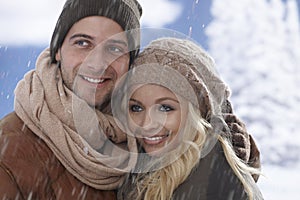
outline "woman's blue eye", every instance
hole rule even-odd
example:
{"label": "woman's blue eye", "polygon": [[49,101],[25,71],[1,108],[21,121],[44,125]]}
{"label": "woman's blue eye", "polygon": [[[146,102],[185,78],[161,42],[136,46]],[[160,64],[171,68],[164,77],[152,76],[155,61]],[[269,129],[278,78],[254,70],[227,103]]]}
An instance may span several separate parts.
{"label": "woman's blue eye", "polygon": [[133,112],[139,112],[143,111],[143,108],[141,106],[137,105],[131,105],[130,107],[130,111]]}
{"label": "woman's blue eye", "polygon": [[166,105],[162,105],[159,107],[159,111],[166,112],[168,112],[174,110],[171,106]]}

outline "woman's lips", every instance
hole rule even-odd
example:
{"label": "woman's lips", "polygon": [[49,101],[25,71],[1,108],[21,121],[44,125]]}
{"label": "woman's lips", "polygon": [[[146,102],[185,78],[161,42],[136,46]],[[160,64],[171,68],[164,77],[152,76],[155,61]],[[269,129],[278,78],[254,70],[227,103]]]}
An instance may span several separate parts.
{"label": "woman's lips", "polygon": [[147,144],[154,145],[164,142],[170,135],[170,133],[166,133],[168,134],[157,136],[147,137],[143,137],[143,141]]}

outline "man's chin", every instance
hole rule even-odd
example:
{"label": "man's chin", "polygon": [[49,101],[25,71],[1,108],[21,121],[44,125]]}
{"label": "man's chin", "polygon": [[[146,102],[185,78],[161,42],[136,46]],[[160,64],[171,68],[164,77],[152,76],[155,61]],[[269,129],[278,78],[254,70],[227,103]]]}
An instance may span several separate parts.
{"label": "man's chin", "polygon": [[[98,97],[92,94],[88,94],[84,93],[85,94],[78,94],[77,92],[77,96],[83,100],[92,108],[99,110],[101,110],[101,112],[105,112],[108,108],[110,104],[110,94],[104,95],[99,95]],[[109,109],[110,110],[110,107]]]}
{"label": "man's chin", "polygon": [[100,101],[95,101],[90,104],[89,105],[94,108],[101,111],[101,112],[106,113],[111,113],[110,100],[111,99],[105,98],[104,100]]}
{"label": "man's chin", "polygon": [[103,104],[105,103],[102,101],[97,101],[93,98],[88,98],[79,96],[79,98],[86,102],[90,107],[95,108],[102,107],[102,103]]}
{"label": "man's chin", "polygon": [[85,100],[90,107],[95,108],[101,110],[104,106],[105,108],[104,104],[107,104],[101,101],[97,101]]}

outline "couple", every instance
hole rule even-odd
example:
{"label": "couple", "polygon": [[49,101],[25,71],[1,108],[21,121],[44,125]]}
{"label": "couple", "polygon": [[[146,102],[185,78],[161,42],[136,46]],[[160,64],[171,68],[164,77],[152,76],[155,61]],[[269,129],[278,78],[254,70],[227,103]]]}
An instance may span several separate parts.
{"label": "couple", "polygon": [[[206,87],[205,79],[219,80],[217,77],[203,77],[195,70],[186,75],[193,79],[185,85],[194,87],[194,98],[185,97],[181,90],[169,91],[186,104],[180,104],[180,119],[187,115],[186,121],[177,121],[181,126],[177,132],[173,130],[164,138],[172,147],[181,145],[180,141],[185,141],[183,154],[179,154],[176,147],[174,151],[176,158],[168,163],[163,163],[154,159],[155,164],[141,174],[138,168],[141,160],[148,159],[148,156],[140,156],[130,152],[137,152],[138,146],[134,135],[135,128],[139,134],[143,128],[143,123],[139,121],[144,117],[143,112],[138,112],[143,105],[132,105],[131,98],[127,107],[119,107],[125,117],[120,116],[119,122],[115,121],[111,114],[110,98],[116,84],[127,71],[137,56],[139,45],[139,31],[128,31],[140,28],[139,21],[142,10],[140,6],[135,0],[100,1],[92,0],[68,0],[65,5],[55,28],[49,49],[43,51],[37,62],[35,70],[27,73],[17,86],[15,96],[15,110],[0,121],[0,198],[5,199],[116,199],[118,190],[118,197],[123,199],[128,190],[133,195],[137,190],[136,196],[143,195],[150,198],[157,190],[162,198],[171,196],[180,198],[184,195],[204,194],[202,199],[211,195],[223,195],[222,192],[228,192],[226,181],[214,191],[215,183],[209,180],[233,179],[238,188],[245,188],[246,194],[235,188],[227,195],[251,195],[254,186],[248,176],[252,169],[248,168],[237,159],[228,141],[232,141],[233,147],[240,158],[254,166],[259,162],[259,155],[254,143],[235,116],[228,113],[227,98],[223,100],[221,107],[213,103],[220,103],[219,99],[210,100],[217,94],[207,89],[202,93],[197,90],[202,87],[200,83]],[[176,175],[168,177],[169,171],[157,189],[153,183],[161,171],[168,168]],[[188,116],[192,107],[199,108],[194,110],[198,120],[196,126],[182,125],[195,122],[194,117]],[[222,133],[222,129],[227,126],[220,126],[224,120],[218,115],[223,113],[231,131]],[[147,155],[149,148],[143,145],[147,140],[137,135],[139,143],[143,147],[142,151]],[[174,171],[178,162],[185,163],[189,168],[183,167],[184,172],[178,173]],[[191,135],[180,134],[184,127],[199,130]],[[160,185],[166,180],[172,182],[172,188],[165,188]],[[164,114],[163,122],[168,123],[169,111]],[[165,112],[170,109],[164,103],[160,109]],[[148,142],[152,140],[152,144],[162,137],[150,138]],[[152,157],[157,158],[165,152],[155,155],[156,148]],[[133,97],[138,98],[139,90],[136,90]],[[181,180],[172,180],[179,175]],[[197,67],[190,64],[187,69]],[[222,135],[213,133],[217,129]],[[128,116],[132,122],[123,119]],[[141,54],[140,62],[145,63]],[[190,152],[191,156],[187,156],[184,152]],[[197,179],[199,174],[205,178]],[[146,50],[142,56],[148,56]],[[185,198],[194,199],[192,195]],[[184,57],[176,61],[180,63]],[[166,89],[171,86],[163,85]],[[145,186],[147,180],[150,185]],[[199,84],[193,85],[197,80]],[[150,146],[149,156],[152,151]],[[127,134],[121,134],[125,130]],[[173,148],[169,149],[173,154]]]}

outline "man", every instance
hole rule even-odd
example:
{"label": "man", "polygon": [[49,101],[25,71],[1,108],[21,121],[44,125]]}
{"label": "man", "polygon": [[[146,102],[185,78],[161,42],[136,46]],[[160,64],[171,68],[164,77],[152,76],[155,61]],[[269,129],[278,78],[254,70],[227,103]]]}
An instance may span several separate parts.
{"label": "man", "polygon": [[[99,155],[84,142],[82,138],[87,137],[86,130],[91,131],[88,126],[90,118],[85,118],[89,106],[104,109],[108,102],[115,83],[124,73],[128,71],[130,62],[135,58],[139,44],[139,36],[129,30],[140,28],[139,22],[142,11],[139,3],[135,0],[67,0],[58,21],[53,34],[49,50],[45,50],[38,59],[35,70],[27,73],[16,88],[15,111],[6,116],[0,123],[0,199],[116,199],[115,191],[122,181],[125,172],[107,165],[112,161],[105,155]],[[82,112],[82,123],[76,121],[76,112]],[[80,111],[72,107],[76,102],[83,106]],[[102,148],[101,138],[92,145]],[[83,103],[81,98],[89,104]]]}
{"label": "man", "polygon": [[[116,143],[122,142],[126,136],[119,138],[109,127],[113,125],[102,113],[109,112],[110,96],[116,82],[129,68],[137,54],[139,46],[139,36],[137,31],[130,31],[140,28],[139,20],[142,13],[142,9],[136,0],[67,0],[59,18],[52,37],[50,48],[41,53],[36,65],[36,69],[26,74],[23,80],[19,82],[15,92],[15,111],[9,114],[0,121],[0,199],[116,199],[115,191],[123,181],[124,175],[129,169],[135,158],[127,157],[116,160],[106,155],[116,155],[119,151],[113,148],[106,149],[102,137],[94,137],[102,134],[98,129],[98,122],[102,127],[106,127],[105,132]],[[235,119],[227,122],[233,124],[235,134],[242,138],[240,142],[234,143],[239,152],[250,152],[248,135],[244,128],[239,125]],[[135,150],[134,143],[130,139],[127,143],[127,150]],[[242,156],[247,161],[249,160],[247,156]],[[97,152],[103,150],[103,154]],[[123,166],[124,161],[127,165]]]}

